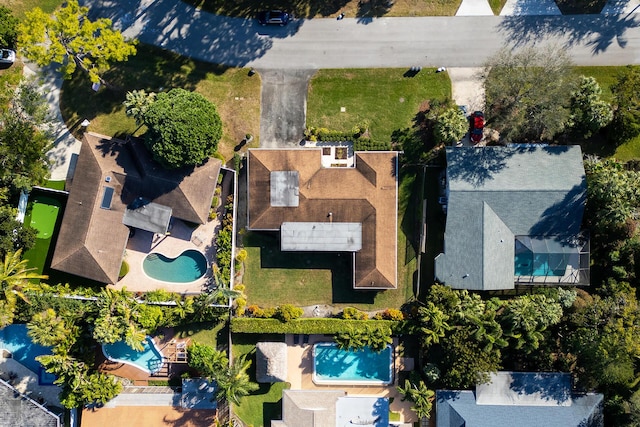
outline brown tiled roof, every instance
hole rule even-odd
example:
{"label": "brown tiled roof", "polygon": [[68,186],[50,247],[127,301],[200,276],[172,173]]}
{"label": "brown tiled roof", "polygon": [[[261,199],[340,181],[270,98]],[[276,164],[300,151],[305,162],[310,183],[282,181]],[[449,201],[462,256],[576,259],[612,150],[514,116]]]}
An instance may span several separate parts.
{"label": "brown tiled roof", "polygon": [[[281,150],[255,149],[249,150],[248,165],[249,195],[248,200],[249,228],[256,230],[279,230],[282,222],[325,222],[330,211],[334,222],[357,222],[363,224],[362,248],[355,256],[355,288],[397,288],[396,262],[397,254],[397,179],[396,174],[397,154],[393,152],[355,152],[355,168],[323,168],[321,164],[321,149],[309,149],[285,149]],[[272,207],[270,197],[270,171],[299,171],[299,207]]]}
{"label": "brown tiled roof", "polygon": [[[157,203],[172,207],[174,217],[188,221],[199,223],[206,222],[221,165],[220,160],[212,159],[199,167],[168,172],[160,169],[151,159],[140,141],[134,140],[127,143],[106,136],[85,132],[51,266],[55,269],[104,283],[113,283],[117,281],[123,254],[128,239],[129,229],[121,222],[127,205],[140,196]],[[110,209],[101,209],[103,189],[106,185],[115,189]]]}

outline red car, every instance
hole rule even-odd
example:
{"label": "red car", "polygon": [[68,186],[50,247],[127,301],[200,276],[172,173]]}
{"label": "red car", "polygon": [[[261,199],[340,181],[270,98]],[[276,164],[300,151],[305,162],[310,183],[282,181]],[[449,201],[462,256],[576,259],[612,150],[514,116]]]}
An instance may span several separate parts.
{"label": "red car", "polygon": [[483,131],[485,123],[484,114],[480,111],[475,111],[470,117],[470,123],[471,127],[470,134],[471,143],[475,144],[479,143],[483,137]]}

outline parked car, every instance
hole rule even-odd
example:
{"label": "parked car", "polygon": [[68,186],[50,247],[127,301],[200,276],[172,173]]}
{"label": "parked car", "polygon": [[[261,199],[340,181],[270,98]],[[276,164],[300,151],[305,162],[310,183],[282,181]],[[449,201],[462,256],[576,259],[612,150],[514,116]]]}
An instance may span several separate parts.
{"label": "parked car", "polygon": [[483,112],[479,111],[475,111],[470,118],[471,131],[470,129],[470,138],[472,143],[475,144],[479,143],[483,137],[483,131],[485,123],[484,116]]}
{"label": "parked car", "polygon": [[16,55],[15,51],[8,49],[0,49],[0,63],[5,64],[11,64],[15,63]]}
{"label": "parked car", "polygon": [[259,12],[257,18],[260,25],[278,25],[283,26],[287,24],[290,20],[290,15],[286,12],[278,10],[273,10],[269,11],[263,11]]}

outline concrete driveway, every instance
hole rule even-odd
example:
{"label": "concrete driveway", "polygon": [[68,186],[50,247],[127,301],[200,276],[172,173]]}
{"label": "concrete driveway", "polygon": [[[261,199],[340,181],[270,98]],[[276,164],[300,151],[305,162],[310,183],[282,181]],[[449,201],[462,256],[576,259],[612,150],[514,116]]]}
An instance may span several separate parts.
{"label": "concrete driveway", "polygon": [[303,137],[306,120],[306,104],[308,84],[309,80],[316,71],[308,69],[302,70],[263,69],[258,71],[262,77],[260,132],[260,145],[264,148],[292,147],[298,146]]}

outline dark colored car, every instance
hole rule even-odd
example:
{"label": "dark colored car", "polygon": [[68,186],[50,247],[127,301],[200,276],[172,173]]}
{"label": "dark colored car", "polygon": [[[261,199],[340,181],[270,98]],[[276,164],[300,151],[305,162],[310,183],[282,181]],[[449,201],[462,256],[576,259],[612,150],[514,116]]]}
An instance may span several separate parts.
{"label": "dark colored car", "polygon": [[283,26],[287,24],[290,20],[290,15],[286,12],[275,10],[271,11],[262,11],[258,13],[258,22],[262,25],[278,25]]}
{"label": "dark colored car", "polygon": [[470,135],[471,143],[475,144],[479,143],[483,137],[483,131],[485,123],[484,114],[480,111],[475,111],[470,118],[470,128],[471,126]]}

